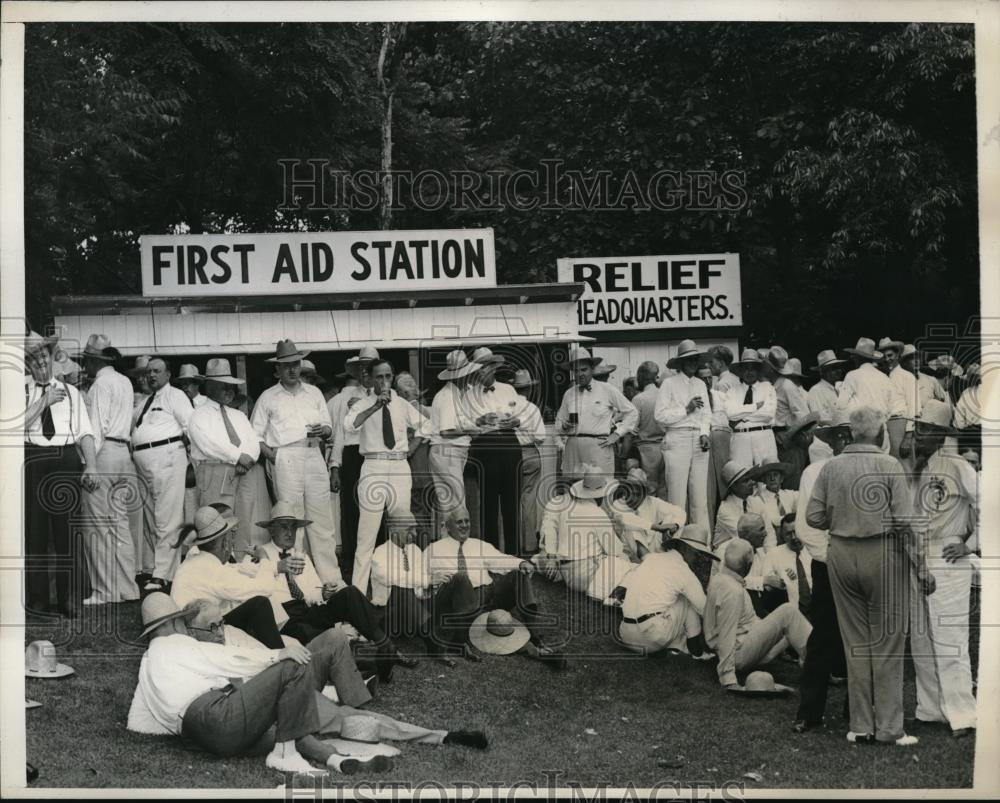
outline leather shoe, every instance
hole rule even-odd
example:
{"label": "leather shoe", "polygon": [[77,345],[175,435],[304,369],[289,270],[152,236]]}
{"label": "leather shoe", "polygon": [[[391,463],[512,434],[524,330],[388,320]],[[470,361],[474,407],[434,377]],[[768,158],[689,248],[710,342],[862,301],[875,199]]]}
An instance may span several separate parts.
{"label": "leather shoe", "polygon": [[395,661],[397,663],[405,668],[410,669],[415,668],[419,663],[418,659],[403,654],[397,650],[395,654]]}
{"label": "leather shoe", "polygon": [[800,734],[813,729],[821,727],[823,723],[823,720],[812,721],[808,720],[800,719],[794,722],[791,729],[794,733]]}
{"label": "leather shoe", "polygon": [[482,656],[475,652],[471,646],[465,645],[462,652],[462,657],[468,661],[477,663],[483,661]]}
{"label": "leather shoe", "polygon": [[952,731],[952,738],[959,739],[966,738],[973,735],[975,728],[968,727],[956,729]]}

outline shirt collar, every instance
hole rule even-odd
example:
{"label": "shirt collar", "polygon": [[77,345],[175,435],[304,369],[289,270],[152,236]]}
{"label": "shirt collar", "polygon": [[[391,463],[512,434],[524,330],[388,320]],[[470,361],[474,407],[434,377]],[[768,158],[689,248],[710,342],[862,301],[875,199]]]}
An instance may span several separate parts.
{"label": "shirt collar", "polygon": [[845,447],[842,453],[854,452],[859,453],[877,453],[881,454],[883,453],[881,448],[872,444],[866,444],[852,443]]}
{"label": "shirt collar", "polygon": [[95,379],[104,375],[115,373],[115,369],[110,365],[105,365],[96,372]]}
{"label": "shirt collar", "polygon": [[739,583],[740,585],[745,587],[745,578],[733,571],[727,566],[723,563],[720,563],[719,572],[720,575],[727,577]]}

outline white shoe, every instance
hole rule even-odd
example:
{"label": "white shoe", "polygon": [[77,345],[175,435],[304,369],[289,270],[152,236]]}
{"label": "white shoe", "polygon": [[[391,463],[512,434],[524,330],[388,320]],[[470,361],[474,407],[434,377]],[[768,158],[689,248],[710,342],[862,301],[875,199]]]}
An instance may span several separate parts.
{"label": "white shoe", "polygon": [[910,735],[904,733],[904,735],[894,741],[894,744],[898,746],[911,746],[916,745],[919,741],[918,737]]}
{"label": "white shoe", "polygon": [[296,751],[282,752],[276,747],[268,755],[265,760],[266,767],[282,772],[302,773],[325,772],[315,768],[300,754]]}
{"label": "white shoe", "polygon": [[91,596],[83,600],[82,604],[85,606],[95,606],[108,604],[106,600],[95,595],[91,595]]}

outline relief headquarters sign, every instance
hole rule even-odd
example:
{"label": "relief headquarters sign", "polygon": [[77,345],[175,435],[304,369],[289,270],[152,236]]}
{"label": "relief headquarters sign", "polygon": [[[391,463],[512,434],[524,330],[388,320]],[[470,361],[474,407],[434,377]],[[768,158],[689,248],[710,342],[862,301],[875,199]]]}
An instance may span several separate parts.
{"label": "relief headquarters sign", "polygon": [[586,288],[578,303],[578,327],[584,331],[607,331],[640,328],[741,326],[742,320],[739,254],[719,254],[592,258],[565,258],[557,260],[559,282],[582,282]]}
{"label": "relief headquarters sign", "polygon": [[496,277],[493,229],[363,232],[315,232],[142,236],[140,240],[143,296],[154,297],[347,293],[496,287]]}

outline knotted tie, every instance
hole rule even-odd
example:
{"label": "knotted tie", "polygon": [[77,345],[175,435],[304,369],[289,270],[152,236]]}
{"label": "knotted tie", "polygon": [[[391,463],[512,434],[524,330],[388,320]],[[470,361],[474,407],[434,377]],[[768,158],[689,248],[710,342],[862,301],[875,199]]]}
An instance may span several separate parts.
{"label": "knotted tie", "polygon": [[[42,413],[42,434],[48,441],[55,435],[55,426],[51,406],[47,404]],[[48,392],[50,385],[43,389],[44,392]]]}
{"label": "knotted tie", "polygon": [[743,512],[746,513],[748,512],[748,498],[744,498],[743,501]]}
{"label": "knotted tie", "polygon": [[468,573],[468,568],[466,558],[464,554],[464,542],[460,542],[457,553],[457,570],[458,574],[465,575]]}
{"label": "knotted tie", "polygon": [[776,492],[774,493],[780,515],[783,519],[786,516],[787,512],[782,503],[780,496],[780,492]]}
{"label": "knotted tie", "polygon": [[[301,589],[295,580],[294,575],[290,573],[286,573],[286,579],[290,594],[294,600],[304,600],[304,595]],[[279,552],[281,560],[287,558],[289,554],[289,550],[283,550]]]}
{"label": "knotted tie", "polygon": [[239,447],[241,442],[229,418],[226,409],[226,407],[223,403],[220,408],[224,425],[229,439],[233,446]]}
{"label": "knotted tie", "polygon": [[744,405],[748,405],[753,403],[753,390],[752,386],[748,386],[744,399]]}
{"label": "knotted tie", "polygon": [[799,604],[801,608],[809,609],[811,600],[811,591],[805,575],[805,570],[799,553],[796,553],[796,570],[799,594]]}
{"label": "knotted tie", "polygon": [[138,429],[141,425],[145,415],[149,410],[151,406],[155,396],[155,394],[151,394],[148,398],[137,420],[136,419],[135,429]]}
{"label": "knotted tie", "polygon": [[409,562],[407,554],[405,547],[401,547],[400,549],[402,556],[402,563],[404,572],[410,572],[410,567]]}
{"label": "knotted tie", "polygon": [[581,387],[581,391],[585,392],[589,392],[592,391],[592,384],[586,384],[588,385]]}
{"label": "knotted tie", "polygon": [[388,405],[382,407],[382,433],[384,442],[387,449],[392,450],[396,443],[392,419]]}
{"label": "knotted tie", "polygon": [[494,392],[496,388],[495,389],[495,385],[490,385],[492,386],[486,387],[484,388],[484,392],[487,393]]}

